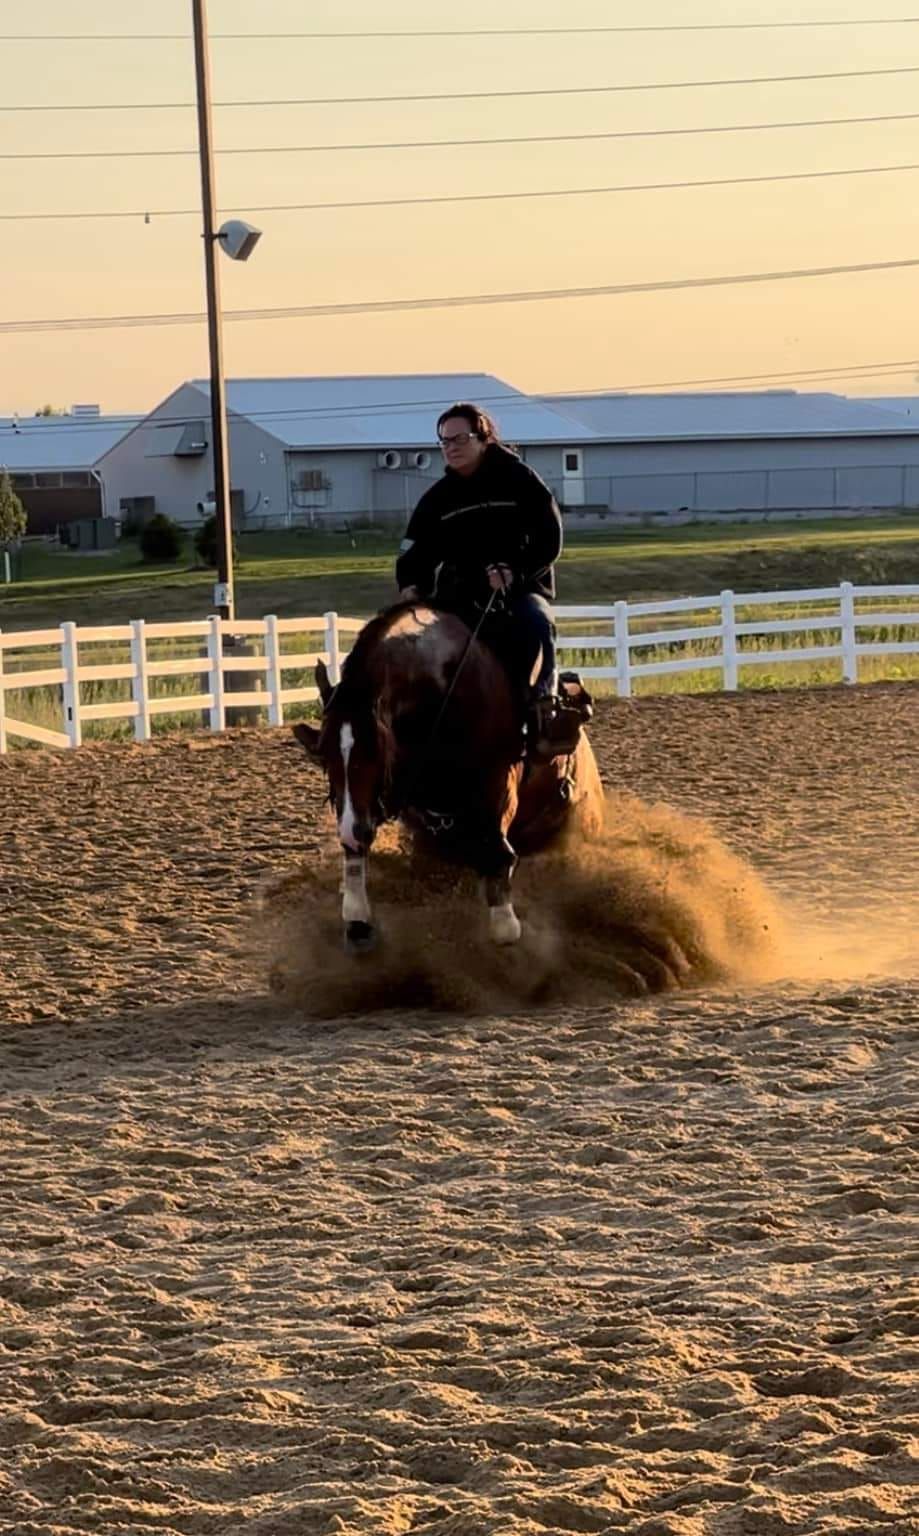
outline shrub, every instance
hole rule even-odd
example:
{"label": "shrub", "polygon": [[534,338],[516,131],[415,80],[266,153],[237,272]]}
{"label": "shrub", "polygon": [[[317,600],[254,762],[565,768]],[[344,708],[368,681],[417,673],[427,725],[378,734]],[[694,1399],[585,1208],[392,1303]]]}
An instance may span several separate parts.
{"label": "shrub", "polygon": [[[196,553],[201,564],[216,568],[218,564],[217,541],[217,520],[216,515],[210,515],[195,532],[194,545]],[[238,545],[234,534],[232,551],[234,560],[238,559]]]}
{"label": "shrub", "polygon": [[149,520],[141,531],[139,543],[143,561],[150,563],[174,563],[180,558],[184,544],[185,536],[181,528],[172,520],[162,514],[157,514]]}

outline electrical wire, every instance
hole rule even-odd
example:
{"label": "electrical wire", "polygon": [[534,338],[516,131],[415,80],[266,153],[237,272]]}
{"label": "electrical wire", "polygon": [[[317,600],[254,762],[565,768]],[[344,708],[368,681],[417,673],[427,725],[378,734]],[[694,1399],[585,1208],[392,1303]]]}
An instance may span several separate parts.
{"label": "electrical wire", "polygon": [[[366,301],[225,311],[222,319],[232,322],[391,313],[537,302],[747,285],[768,282],[919,268],[919,257],[899,260],[845,264],[809,268],[661,280],[632,283],[539,290],[520,290],[497,293]],[[199,324],[206,318],[203,312],[176,313],[67,318],[0,322],[0,334],[11,335],[61,331],[86,331]]]}
{"label": "electrical wire", "polygon": [[[919,113],[896,113],[826,119],[811,119],[761,123],[611,131],[607,132],[405,141],[327,144],[228,147],[214,151],[219,156],[383,151],[469,147],[663,138],[768,131],[829,126],[863,125],[918,120]],[[51,152],[0,152],[0,161],[71,160],[198,157],[198,148],[164,150],[119,150]]]}
{"label": "electrical wire", "polygon": [[[736,78],[720,78],[684,81],[623,83],[600,86],[537,88],[504,91],[450,92],[343,97],[251,99],[213,102],[213,107],[222,109],[306,106],[382,104],[419,102],[480,100],[632,93],[827,80],[883,77],[919,73],[919,64],[863,70],[819,72]],[[196,107],[193,101],[161,102],[46,104],[0,104],[0,111],[5,113],[187,110]]]}
{"label": "electrical wire", "polygon": [[[645,24],[557,27],[476,28],[425,30],[237,32],[214,32],[210,40],[228,41],[275,40],[385,40],[454,38],[524,37],[614,34],[655,34],[734,31],[849,28],[853,27],[910,25],[919,22],[918,16],[749,22]],[[14,34],[0,35],[1,42],[148,41],[192,41],[189,33],[157,34],[89,34]]]}
{"label": "electrical wire", "polygon": [[[254,204],[220,209],[225,214],[352,210],[582,197],[616,194],[715,188],[782,183],[918,171],[919,162],[896,165],[847,168],[751,176],[612,185],[603,187],[570,188],[464,194],[442,194],[428,196],[267,205]],[[0,213],[0,222],[121,220],[149,220],[160,218],[200,216],[201,208],[171,209],[150,209],[140,210]]]}

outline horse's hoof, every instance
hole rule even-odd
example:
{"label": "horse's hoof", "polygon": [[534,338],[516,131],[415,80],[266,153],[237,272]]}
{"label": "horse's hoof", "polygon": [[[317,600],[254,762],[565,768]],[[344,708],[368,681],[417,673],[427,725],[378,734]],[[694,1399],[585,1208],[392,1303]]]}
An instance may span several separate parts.
{"label": "horse's hoof", "polygon": [[361,921],[349,921],[345,927],[345,947],[347,952],[355,955],[366,954],[375,949],[377,942],[377,932],[371,924]]}
{"label": "horse's hoof", "polygon": [[509,945],[517,943],[521,937],[522,931],[521,924],[512,906],[508,905],[489,908],[489,917],[490,935],[493,942],[499,945]]}

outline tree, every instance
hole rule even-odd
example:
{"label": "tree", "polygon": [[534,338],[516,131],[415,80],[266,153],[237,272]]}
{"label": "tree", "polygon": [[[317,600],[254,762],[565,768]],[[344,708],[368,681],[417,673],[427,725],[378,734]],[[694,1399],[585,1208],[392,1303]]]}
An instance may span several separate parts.
{"label": "tree", "polygon": [[25,534],[27,523],[27,514],[21,500],[14,490],[9,472],[4,468],[0,474],[0,546],[7,546],[15,542]]}
{"label": "tree", "polygon": [[67,413],[62,409],[53,407],[51,404],[47,403],[35,412],[35,416],[47,418],[64,416]]}

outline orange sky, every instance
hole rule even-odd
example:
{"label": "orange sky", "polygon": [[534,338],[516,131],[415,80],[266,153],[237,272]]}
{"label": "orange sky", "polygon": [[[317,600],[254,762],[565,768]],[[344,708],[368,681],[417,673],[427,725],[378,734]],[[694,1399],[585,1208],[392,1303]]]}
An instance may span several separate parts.
{"label": "orange sky", "polygon": [[[227,309],[587,285],[902,258],[919,255],[913,228],[918,171],[828,181],[421,208],[251,215],[266,234],[248,266],[222,265]],[[526,389],[578,389],[910,359],[903,317],[915,312],[916,271],[741,288],[379,316],[232,324],[226,327],[226,368],[236,374],[489,370]],[[481,91],[894,67],[919,61],[919,25],[896,27],[589,37],[213,42],[215,98]],[[217,169],[223,207],[753,175],[918,161],[919,121],[702,137],[428,150],[224,156]],[[647,93],[448,103],[218,110],[218,148],[621,130],[911,112],[917,110],[915,75]],[[156,216],[151,220],[3,223],[4,320],[203,309],[198,220]],[[653,0],[649,8],[615,0],[501,0],[442,10],[420,0],[321,0],[307,8],[298,0],[210,0],[211,30],[533,26],[764,20],[863,16],[877,9],[866,0],[811,0],[803,12],[789,0]],[[182,379],[207,371],[205,328],[195,327],[0,337],[0,412],[91,400],[112,411],[150,407]],[[8,104],[189,100],[194,95],[190,36],[187,42],[3,43],[5,99]],[[171,159],[0,161],[2,213],[196,207],[198,166],[192,156]],[[194,112],[0,113],[4,152],[194,148]],[[38,11],[0,0],[0,31],[190,31],[190,0],[46,0]],[[841,378],[824,386],[854,393],[911,392],[914,373],[871,381]]]}

